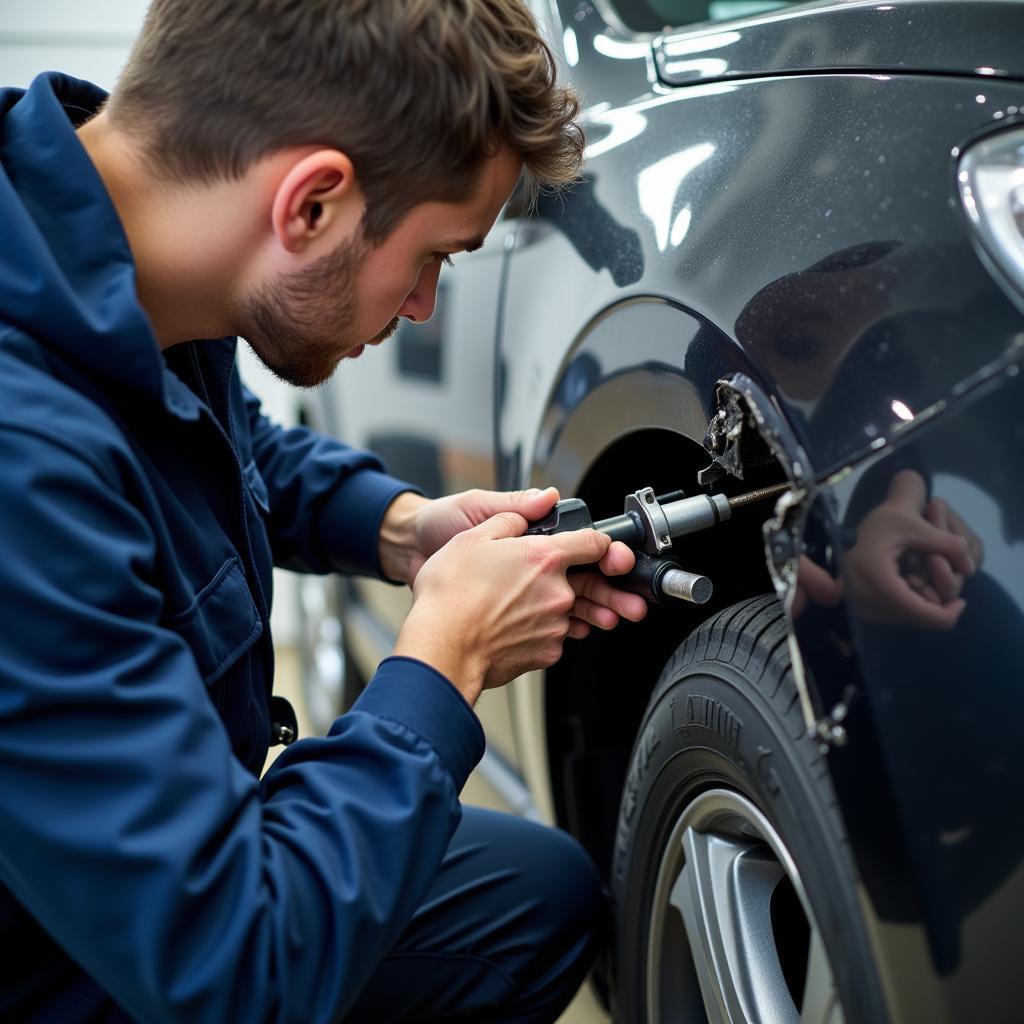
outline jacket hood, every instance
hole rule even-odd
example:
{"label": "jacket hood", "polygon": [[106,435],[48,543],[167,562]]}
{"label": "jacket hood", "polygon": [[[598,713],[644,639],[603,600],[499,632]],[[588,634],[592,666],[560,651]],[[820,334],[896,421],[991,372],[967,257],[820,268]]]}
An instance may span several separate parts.
{"label": "jacket hood", "polygon": [[163,401],[184,387],[166,369],[149,322],[137,300],[135,266],[122,224],[100,176],[76,135],[76,127],[92,116],[107,96],[100,88],[57,72],[39,75],[28,89],[0,89],[0,294],[0,327],[11,325],[81,367],[108,387],[141,391]]}

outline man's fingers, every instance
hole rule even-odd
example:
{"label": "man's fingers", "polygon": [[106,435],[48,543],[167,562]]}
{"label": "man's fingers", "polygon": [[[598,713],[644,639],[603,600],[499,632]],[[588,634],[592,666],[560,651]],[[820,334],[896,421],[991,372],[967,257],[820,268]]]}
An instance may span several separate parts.
{"label": "man's fingers", "polygon": [[599,563],[610,547],[612,541],[605,535],[595,530],[585,529],[556,534],[548,538],[536,538],[551,544],[558,551],[566,568],[573,565],[587,565]]}
{"label": "man's fingers", "polygon": [[575,617],[571,617],[568,634],[568,638],[579,640],[584,638],[589,635],[591,628],[589,624]]}
{"label": "man's fingers", "polygon": [[636,559],[633,551],[625,544],[619,541],[614,541],[599,563],[600,570],[606,576],[614,576],[627,574],[634,567]]}
{"label": "man's fingers", "polygon": [[547,515],[559,497],[557,489],[550,487],[542,490],[534,488],[529,490],[513,491],[497,491],[477,490],[466,492],[465,497],[470,500],[469,514],[471,519],[479,523],[500,513],[513,512],[520,514],[528,521],[535,521]]}
{"label": "man's fingers", "polygon": [[634,622],[640,621],[647,613],[648,605],[644,598],[637,594],[619,589],[595,571],[569,575],[570,583],[577,594],[588,599],[596,604],[609,608],[618,616]]}
{"label": "man's fingers", "polygon": [[508,492],[494,492],[495,512],[502,511],[516,511],[532,522],[542,518],[548,514],[559,499],[559,492],[553,486],[542,490],[536,488],[524,491]]}
{"label": "man's fingers", "polygon": [[619,624],[619,617],[616,613],[606,606],[598,604],[585,597],[577,596],[576,600],[571,611],[571,616],[603,630],[610,630]]}

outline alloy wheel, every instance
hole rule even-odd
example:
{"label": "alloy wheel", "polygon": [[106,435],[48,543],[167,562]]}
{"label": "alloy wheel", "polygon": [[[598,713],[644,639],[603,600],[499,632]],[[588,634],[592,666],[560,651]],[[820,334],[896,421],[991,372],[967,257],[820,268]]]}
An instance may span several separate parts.
{"label": "alloy wheel", "polygon": [[717,789],[704,792],[688,804],[673,828],[660,863],[653,897],[647,959],[647,1024],[845,1024],[832,970],[797,867],[774,827],[752,802],[732,790]]}

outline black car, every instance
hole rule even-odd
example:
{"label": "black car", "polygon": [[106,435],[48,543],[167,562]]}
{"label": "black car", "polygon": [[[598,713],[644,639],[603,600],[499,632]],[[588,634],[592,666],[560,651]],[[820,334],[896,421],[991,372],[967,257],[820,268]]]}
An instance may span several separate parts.
{"label": "black car", "polygon": [[[430,326],[411,328],[343,372],[304,409],[308,420],[383,453],[391,469],[433,491],[553,484],[585,500],[594,519],[622,514],[627,495],[765,495],[739,504],[726,522],[651,552],[713,582],[706,604],[667,599],[643,623],[569,644],[560,664],[481,701],[491,743],[483,772],[517,810],[556,822],[580,838],[603,870],[613,898],[615,940],[594,978],[619,1022],[1024,1021],[1024,868],[1024,184],[1024,4],[1005,0],[845,0],[797,5],[739,0],[560,0],[535,6],[584,101],[588,147],[584,180],[532,210],[514,201],[480,253],[456,259]],[[310,605],[308,687],[327,718],[388,646],[401,615],[393,589],[358,583]]]}

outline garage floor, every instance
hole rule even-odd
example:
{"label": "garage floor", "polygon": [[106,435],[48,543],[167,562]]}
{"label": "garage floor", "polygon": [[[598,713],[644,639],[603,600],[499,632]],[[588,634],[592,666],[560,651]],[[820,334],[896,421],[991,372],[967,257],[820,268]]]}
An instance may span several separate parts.
{"label": "garage floor", "polygon": [[[310,735],[311,731],[304,717],[299,685],[299,659],[293,651],[278,649],[276,656],[277,662],[275,692],[289,699],[295,708],[299,721],[300,735]],[[603,1024],[609,1020],[599,1006],[588,987],[584,986],[578,996],[559,1020],[558,1024]],[[464,803],[494,808],[500,810],[507,809],[497,798],[487,783],[475,773],[468,781],[462,795]],[[283,748],[273,748],[267,762],[268,766]]]}

